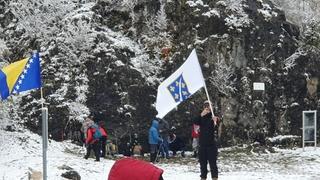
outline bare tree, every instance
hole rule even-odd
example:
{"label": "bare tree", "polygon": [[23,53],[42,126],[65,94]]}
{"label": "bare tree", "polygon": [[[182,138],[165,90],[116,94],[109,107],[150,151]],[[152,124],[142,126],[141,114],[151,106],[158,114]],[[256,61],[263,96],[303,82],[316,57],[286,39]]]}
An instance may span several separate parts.
{"label": "bare tree", "polygon": [[306,26],[312,21],[317,20],[315,21],[320,21],[320,16],[319,12],[320,0],[273,0],[276,4],[284,10],[288,19],[289,20],[296,24],[298,24],[303,32],[306,30]]}
{"label": "bare tree", "polygon": [[64,16],[74,8],[74,4],[67,0],[42,0],[39,2],[31,0],[11,0],[8,5],[11,11],[17,20],[17,28],[24,29],[29,36],[33,37],[50,38],[56,35],[57,32],[61,29],[59,28],[61,20]]}
{"label": "bare tree", "polygon": [[234,93],[236,90],[235,86],[234,88],[234,83],[231,79],[234,73],[234,68],[230,65],[227,63],[225,58],[221,53],[217,53],[216,56],[217,60],[215,63],[215,70],[212,72],[210,77],[209,78],[210,83],[220,91],[218,92],[225,94],[225,95],[229,95],[230,93]]}

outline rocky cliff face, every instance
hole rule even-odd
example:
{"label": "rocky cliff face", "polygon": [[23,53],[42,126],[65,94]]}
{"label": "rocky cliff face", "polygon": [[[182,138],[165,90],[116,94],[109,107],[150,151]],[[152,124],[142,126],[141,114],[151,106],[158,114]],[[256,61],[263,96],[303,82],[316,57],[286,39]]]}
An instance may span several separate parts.
{"label": "rocky cliff face", "polygon": [[[59,140],[63,138],[74,137],[84,117],[91,113],[98,119],[105,120],[111,137],[118,139],[124,138],[132,133],[136,133],[145,138],[152,118],[156,115],[154,104],[159,83],[171,74],[182,64],[193,48],[196,48],[208,89],[215,106],[216,113],[222,117],[222,143],[226,145],[255,141],[264,142],[265,137],[280,134],[300,134],[302,110],[318,108],[319,51],[316,47],[299,45],[301,37],[297,26],[287,22],[284,12],[276,7],[269,0],[227,0],[223,1],[201,0],[178,1],[170,0],[152,0],[114,1],[110,0],[89,2],[52,1],[54,8],[46,0],[39,4],[29,1],[23,3],[18,0],[14,2],[4,1],[0,9],[1,34],[3,61],[10,61],[21,58],[32,49],[40,50],[42,56],[43,86],[46,102],[50,112],[49,119],[49,130],[53,138]],[[192,117],[198,113],[206,97],[204,91],[200,91],[167,115],[165,119],[172,125],[177,126],[177,133],[186,138],[190,136]],[[23,96],[20,105],[22,122],[35,131],[40,131],[39,121],[40,116],[37,91]],[[253,82],[265,82],[265,91],[253,91]],[[36,13],[31,13],[29,9],[18,13],[17,9],[28,6],[34,7]],[[27,25],[22,22],[32,21]]]}

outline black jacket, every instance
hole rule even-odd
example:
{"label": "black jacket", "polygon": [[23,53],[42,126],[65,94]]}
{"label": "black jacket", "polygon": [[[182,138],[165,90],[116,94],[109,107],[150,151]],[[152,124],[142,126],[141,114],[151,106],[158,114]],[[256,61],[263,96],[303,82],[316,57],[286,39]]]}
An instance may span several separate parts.
{"label": "black jacket", "polygon": [[200,130],[199,143],[200,147],[216,145],[215,136],[215,132],[214,134],[215,129],[213,120],[212,119],[212,115],[213,114],[209,113],[208,114],[202,117],[200,115],[194,119],[194,124],[196,124],[200,126]]}

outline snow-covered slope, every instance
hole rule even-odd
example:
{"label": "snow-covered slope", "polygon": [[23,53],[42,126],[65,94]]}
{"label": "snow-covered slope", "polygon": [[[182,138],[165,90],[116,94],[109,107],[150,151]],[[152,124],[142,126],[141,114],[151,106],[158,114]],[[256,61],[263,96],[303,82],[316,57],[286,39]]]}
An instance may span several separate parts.
{"label": "snow-covered slope", "polygon": [[[273,180],[315,180],[320,179],[320,148],[315,149],[314,147],[306,148],[304,152],[300,149],[292,150],[283,150],[277,149],[275,153],[269,153],[259,154],[253,153],[247,154],[240,151],[244,148],[231,148],[221,149],[219,160],[220,180],[237,180],[241,179],[250,180],[264,179]],[[42,148],[41,137],[28,131],[22,132],[11,132],[0,130],[0,179],[7,180],[27,180],[29,169],[42,171]],[[79,173],[82,180],[107,180],[108,174],[114,162],[113,160],[103,159],[99,162],[95,162],[93,159],[83,160],[84,148],[76,146],[68,142],[58,143],[60,142],[50,141],[48,151],[48,180],[58,180],[65,179],[60,175],[66,171],[63,167],[70,167]],[[199,179],[199,165],[196,159],[188,157],[187,158],[175,161],[176,162],[160,160],[158,166],[164,170],[164,180],[192,180]]]}

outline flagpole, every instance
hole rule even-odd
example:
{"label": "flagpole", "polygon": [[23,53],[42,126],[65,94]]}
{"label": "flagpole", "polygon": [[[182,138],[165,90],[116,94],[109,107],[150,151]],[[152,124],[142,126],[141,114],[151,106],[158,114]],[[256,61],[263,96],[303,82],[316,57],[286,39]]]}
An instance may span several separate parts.
{"label": "flagpole", "polygon": [[[212,118],[215,116],[214,113],[212,105],[209,94],[207,88],[205,81],[204,82],[204,86],[207,98],[209,102],[210,107],[212,115]],[[214,125],[216,125],[216,123],[218,122],[214,121]]]}
{"label": "flagpole", "polygon": [[47,180],[47,157],[48,141],[48,112],[48,108],[42,108],[42,132],[43,148],[43,180]]}
{"label": "flagpole", "polygon": [[41,100],[41,107],[43,108],[44,107],[44,103],[43,92],[43,88],[41,86],[40,90]]}
{"label": "flagpole", "polygon": [[210,99],[209,94],[207,90],[206,83],[204,87],[205,89],[206,95],[209,102],[210,107],[212,114],[213,117],[214,115],[212,104]]}
{"label": "flagpole", "polygon": [[44,101],[43,89],[41,85],[40,89],[40,93],[41,99],[40,98],[41,103],[42,121],[42,142],[43,148],[42,146],[43,154],[43,159],[42,157],[43,163],[43,180],[47,180],[47,158],[48,140],[48,108],[46,107],[44,107]]}
{"label": "flagpole", "polygon": [[[212,105],[209,94],[207,88],[205,80],[202,73],[201,67],[200,67],[201,73],[202,78],[205,90],[207,98],[209,102],[210,107],[212,115],[213,118],[214,116],[214,114]],[[216,124],[216,122],[214,121],[215,126]],[[200,66],[200,64],[198,65]],[[197,55],[196,56],[197,58]]]}

